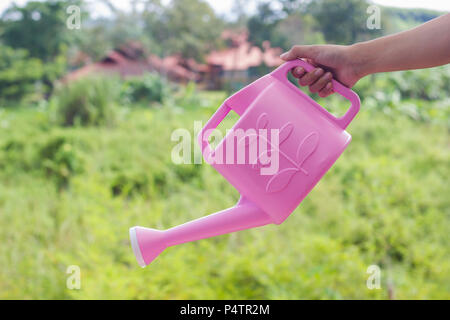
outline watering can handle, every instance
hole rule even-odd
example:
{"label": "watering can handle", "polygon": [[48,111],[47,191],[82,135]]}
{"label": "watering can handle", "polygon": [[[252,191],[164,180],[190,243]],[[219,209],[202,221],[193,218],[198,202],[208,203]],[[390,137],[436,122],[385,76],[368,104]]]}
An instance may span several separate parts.
{"label": "watering can handle", "polygon": [[[347,99],[351,102],[351,106],[343,116],[338,118],[331,114],[324,108],[311,99],[317,107],[318,111],[323,113],[327,117],[343,129],[345,129],[359,111],[360,107],[360,101],[359,97],[355,92],[333,79],[332,82],[334,91]],[[208,138],[214,128],[215,129],[228,114],[232,109],[227,104],[227,99],[213,115],[201,130],[198,136],[198,142],[201,147],[202,153],[207,161],[212,153],[212,151],[208,142]],[[283,64],[272,72],[271,75],[283,82],[298,92],[304,94],[301,90],[300,90],[287,79],[287,75],[289,71],[298,66],[302,66],[306,71],[310,71],[314,69],[314,66],[301,59],[296,59]]]}
{"label": "watering can handle", "polygon": [[225,101],[213,115],[201,130],[198,135],[198,143],[201,148],[202,153],[206,161],[209,162],[209,158],[212,153],[208,140],[209,135],[213,132],[211,131],[214,130],[228,114],[231,110],[231,108],[227,106]]}
{"label": "watering can handle", "polygon": [[[333,90],[351,102],[351,105],[345,114],[341,117],[336,117],[330,113],[324,108],[319,105],[320,109],[319,110],[325,114],[329,118],[334,122],[338,124],[341,128],[345,129],[353,119],[358,112],[360,108],[360,100],[358,95],[353,91],[340,83],[336,80],[332,79]],[[300,92],[298,88],[290,82],[287,78],[288,72],[294,68],[300,66],[304,68],[308,72],[314,69],[314,66],[301,59],[296,59],[285,63],[272,72],[271,75],[275,77],[281,81],[292,87],[296,90]]]}

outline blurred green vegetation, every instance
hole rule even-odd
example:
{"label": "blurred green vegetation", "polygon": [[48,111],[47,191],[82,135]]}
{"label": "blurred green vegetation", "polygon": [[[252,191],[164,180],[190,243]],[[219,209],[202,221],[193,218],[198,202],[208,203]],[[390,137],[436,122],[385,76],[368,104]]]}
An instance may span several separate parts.
{"label": "blurred green vegetation", "polygon": [[74,0],[67,0],[63,1],[51,0],[46,2],[36,1],[29,1],[24,6],[19,6],[14,2],[2,13],[0,25],[1,37],[3,43],[14,48],[19,48],[26,49],[32,57],[38,58],[46,62],[50,62],[55,58],[63,51],[65,46],[72,44],[76,38],[77,33],[71,31],[66,25],[67,16],[66,9],[71,5],[81,6],[84,1]]}
{"label": "blurred green vegetation", "polygon": [[117,112],[117,106],[121,83],[118,79],[95,76],[81,79],[61,86],[52,97],[49,103],[54,111],[54,117],[57,122],[65,126],[82,125],[113,125]]}
{"label": "blurred green vegetation", "polygon": [[0,93],[1,91],[0,103],[3,105],[10,101],[20,100],[21,99],[28,94],[35,92],[35,84],[43,77],[43,66],[41,61],[36,58],[29,58],[28,52],[24,49],[15,50],[12,48],[0,45]]}
{"label": "blurred green vegetation", "polygon": [[[167,6],[156,0],[141,1],[145,10],[120,11],[109,1],[111,17],[90,18],[84,6],[87,1],[30,1],[24,6],[11,6],[0,18],[0,240],[0,299],[115,299],[119,298],[160,299],[388,299],[450,299],[450,266],[448,240],[450,211],[448,178],[450,169],[449,110],[450,67],[446,66],[432,69],[372,75],[361,80],[354,88],[362,100],[362,110],[348,129],[354,141],[331,170],[285,223],[231,234],[170,248],[145,270],[138,267],[129,244],[128,227],[138,225],[165,229],[231,206],[238,200],[238,193],[208,165],[175,165],[171,159],[171,133],[178,128],[192,129],[195,120],[206,121],[226,97],[225,92],[199,91],[194,82],[181,87],[156,74],[149,74],[141,78],[89,77],[67,83],[58,81],[73,65],[69,62],[80,50],[96,61],[109,50],[129,40],[138,40],[152,53],[162,56],[175,53],[201,61],[210,49],[226,47],[219,35],[225,29],[250,31],[250,40],[261,47],[265,39],[285,49],[296,43],[350,43],[409,28],[440,14],[432,11],[382,8],[383,30],[370,31],[361,27],[368,3],[364,0],[340,1],[317,0],[311,1],[280,0],[260,3],[254,13],[247,13],[245,1],[236,1],[234,19],[219,18],[205,2],[198,0],[174,0]],[[82,30],[69,30],[65,25],[67,4],[80,4],[84,13]],[[342,114],[348,107],[348,103],[336,95],[323,99],[311,95],[334,114]],[[366,287],[367,269],[372,263],[381,266],[381,290],[370,290]],[[81,266],[82,290],[69,290],[66,286],[68,265]],[[250,70],[256,74],[268,72],[266,65]],[[230,128],[235,118],[228,119],[222,127]]]}
{"label": "blurred green vegetation", "polygon": [[168,97],[170,89],[171,84],[167,81],[157,74],[153,73],[149,73],[141,77],[135,77],[129,78],[125,80],[122,86],[121,93],[124,100],[129,103],[144,103],[154,102],[163,103]]}
{"label": "blurred green vegetation", "polygon": [[[181,299],[186,298],[229,299],[296,299],[389,298],[388,291],[399,299],[450,298],[450,268],[448,240],[449,224],[448,178],[450,157],[448,127],[445,123],[414,119],[406,113],[388,113],[375,109],[363,109],[349,129],[353,136],[352,144],[331,170],[285,223],[236,233],[169,248],[151,265],[144,269],[138,267],[129,245],[128,227],[138,225],[167,228],[234,205],[239,195],[223,178],[208,165],[174,165],[170,159],[172,144],[167,142],[175,128],[192,128],[194,119],[206,121],[225,97],[223,93],[197,92],[195,104],[182,106],[176,101],[161,108],[131,106],[115,126],[63,127],[50,122],[49,107],[6,109],[0,110],[0,234],[3,244],[0,248],[0,298],[68,299],[99,298]],[[68,290],[65,286],[67,265],[81,266],[82,290]],[[370,290],[366,288],[367,266],[378,263],[382,271],[381,290]],[[334,112],[346,106],[337,97],[322,102]]]}
{"label": "blurred green vegetation", "polygon": [[[157,0],[144,0],[140,2],[140,11],[134,3],[129,11],[122,11],[110,1],[102,1],[110,9],[107,17],[92,17],[89,10],[91,3],[81,0],[49,0],[45,1],[29,1],[21,6],[13,4],[0,15],[0,106],[16,105],[22,101],[26,103],[49,97],[53,92],[56,82],[68,71],[104,57],[109,50],[119,47],[131,41],[138,41],[147,52],[160,56],[179,54],[185,59],[193,58],[204,63],[205,53],[231,45],[219,36],[225,30],[240,32],[245,28],[249,33],[249,40],[255,45],[262,47],[265,41],[270,41],[272,46],[287,49],[296,44],[308,44],[327,43],[348,44],[407,29],[438,16],[439,12],[415,9],[411,10],[381,7],[382,29],[372,31],[366,27],[367,9],[369,3],[365,0],[338,1],[330,0],[299,1],[295,0],[258,1],[256,9],[250,13],[245,2],[237,0],[234,6],[234,18],[217,16],[210,6],[202,0],[175,0],[165,4]],[[69,29],[66,24],[68,16],[67,9],[70,4],[81,8],[82,29]],[[253,74],[262,75],[268,68],[263,65],[249,71]]]}

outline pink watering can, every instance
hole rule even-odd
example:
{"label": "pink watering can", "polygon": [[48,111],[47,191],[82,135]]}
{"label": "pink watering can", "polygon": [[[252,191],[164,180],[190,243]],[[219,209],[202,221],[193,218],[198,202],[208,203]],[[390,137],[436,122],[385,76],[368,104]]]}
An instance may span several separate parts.
{"label": "pink watering can", "polygon": [[[132,247],[139,264],[143,267],[151,263],[165,248],[183,243],[273,223],[280,224],[289,216],[339,157],[351,141],[351,136],[344,130],[359,111],[360,101],[356,93],[332,79],[334,91],[351,101],[351,105],[343,117],[337,118],[331,114],[298,88],[288,81],[287,73],[298,65],[309,71],[315,67],[302,60],[298,59],[286,63],[227,98],[201,131],[198,138],[204,158],[240,192],[241,198],[235,206],[166,230],[158,230],[139,227],[129,228]],[[213,151],[209,144],[208,137],[232,109],[241,117]],[[244,150],[244,156],[239,154],[239,150]],[[235,132],[246,132],[243,136]],[[249,160],[252,153],[257,155]],[[269,130],[275,133],[269,135]]]}

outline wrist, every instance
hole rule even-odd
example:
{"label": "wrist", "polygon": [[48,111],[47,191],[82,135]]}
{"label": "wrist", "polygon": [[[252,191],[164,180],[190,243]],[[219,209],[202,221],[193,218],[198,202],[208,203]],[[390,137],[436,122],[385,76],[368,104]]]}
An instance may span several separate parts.
{"label": "wrist", "polygon": [[348,58],[352,69],[357,78],[359,79],[376,72],[376,58],[373,53],[369,47],[367,42],[359,42],[361,43],[356,43],[352,45],[348,46]]}

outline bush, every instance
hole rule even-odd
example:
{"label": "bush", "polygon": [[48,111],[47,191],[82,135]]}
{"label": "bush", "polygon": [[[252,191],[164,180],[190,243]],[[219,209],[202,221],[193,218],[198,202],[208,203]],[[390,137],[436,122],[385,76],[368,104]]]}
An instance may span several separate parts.
{"label": "bush", "polygon": [[169,93],[168,83],[164,81],[160,75],[153,73],[149,73],[142,77],[136,77],[130,78],[124,81],[122,88],[122,97],[130,103],[147,103],[154,102],[163,103],[165,99]]}
{"label": "bush", "polygon": [[41,60],[34,58],[30,58],[27,51],[23,49],[16,50],[0,44],[0,103],[5,105],[5,101],[19,101],[29,94],[35,91],[35,85],[44,74],[44,70]]}
{"label": "bush", "polygon": [[48,96],[52,92],[55,81],[66,71],[67,61],[63,53],[55,57],[52,61],[48,61],[44,64],[40,59],[31,57],[26,49],[14,49],[0,44],[0,105],[8,105],[12,102],[16,105],[20,101],[31,102],[43,101],[41,99]]}
{"label": "bush", "polygon": [[177,179],[184,183],[192,183],[192,180],[197,179],[195,178],[201,179],[202,177],[202,166],[198,165],[186,164],[172,164],[171,167],[171,171],[172,171],[176,174]]}
{"label": "bush", "polygon": [[56,121],[65,126],[69,126],[80,125],[84,126],[93,125],[111,125],[115,122],[117,113],[117,103],[119,96],[119,81],[116,79],[109,79],[102,77],[88,77],[65,85],[60,88],[52,98],[51,103],[56,113]]}
{"label": "bush", "polygon": [[418,70],[406,71],[384,74],[376,74],[359,81],[355,88],[362,99],[367,98],[374,97],[378,95],[390,95],[399,98],[396,100],[405,99],[440,100],[448,98],[448,89],[450,86],[450,66],[442,66],[437,68]]}
{"label": "bush", "polygon": [[62,136],[58,136],[50,139],[41,147],[38,153],[38,159],[39,167],[44,169],[47,175],[55,179],[58,186],[60,188],[67,186],[71,177],[76,174],[82,172],[83,165],[81,157],[74,147],[72,142],[67,138]]}
{"label": "bush", "polygon": [[174,95],[174,100],[172,101],[175,105],[184,109],[188,109],[209,106],[211,101],[209,101],[199,94],[196,83],[191,81],[185,86],[179,86],[177,91]]}
{"label": "bush", "polygon": [[142,194],[144,195],[148,193],[149,187],[149,183],[147,175],[140,173],[130,172],[132,173],[126,172],[121,172],[115,176],[111,184],[111,191],[114,196],[122,195],[131,196],[138,194]]}
{"label": "bush", "polygon": [[157,169],[151,170],[146,170],[132,165],[126,168],[117,168],[113,174],[110,185],[110,189],[113,196],[125,196],[129,198],[136,196],[140,196],[145,198],[160,197],[167,194],[168,184],[168,176],[166,171]]}

